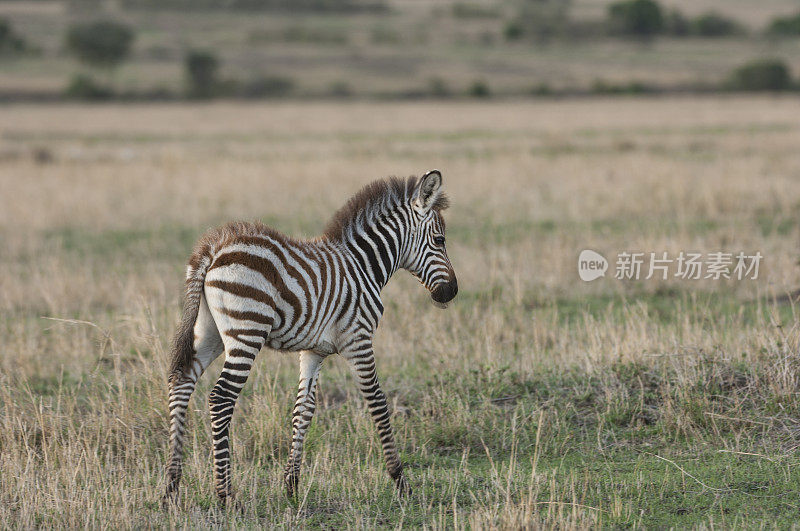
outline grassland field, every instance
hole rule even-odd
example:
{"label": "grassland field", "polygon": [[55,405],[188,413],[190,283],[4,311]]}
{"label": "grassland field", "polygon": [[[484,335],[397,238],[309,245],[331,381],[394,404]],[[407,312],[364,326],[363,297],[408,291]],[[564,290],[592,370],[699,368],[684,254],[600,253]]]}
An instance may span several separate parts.
{"label": "grassland field", "polygon": [[[0,527],[146,527],[453,528],[687,528],[789,528],[800,518],[800,396],[798,306],[800,238],[800,99],[785,97],[685,97],[548,101],[372,103],[242,103],[107,105],[6,105],[0,113]],[[263,350],[238,406],[232,425],[233,483],[242,510],[218,508],[213,491],[207,395],[221,367],[218,359],[204,376],[192,401],[180,506],[170,511],[160,507],[167,440],[166,370],[168,341],[179,319],[184,263],[196,238],[207,228],[231,219],[259,219],[295,236],[314,236],[342,203],[361,186],[381,176],[417,174],[434,167],[441,169],[453,205],[447,214],[448,252],[459,276],[460,294],[449,310],[436,310],[415,280],[401,272],[385,290],[386,312],[376,337],[378,371],[393,408],[392,420],[414,494],[398,500],[386,473],[374,428],[343,360],[332,356],[323,366],[317,414],[310,428],[298,501],[287,500],[280,480],[290,441],[290,412],[296,389],[296,356]],[[611,257],[622,251],[760,251],[764,257],[757,280],[615,280],[613,274],[586,284],[577,277],[577,254],[586,247]]]}

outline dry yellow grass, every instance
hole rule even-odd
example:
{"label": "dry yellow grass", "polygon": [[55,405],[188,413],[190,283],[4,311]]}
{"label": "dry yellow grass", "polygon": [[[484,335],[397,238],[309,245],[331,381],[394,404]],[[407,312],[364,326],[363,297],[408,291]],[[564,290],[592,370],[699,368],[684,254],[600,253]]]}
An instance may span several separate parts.
{"label": "dry yellow grass", "polygon": [[[795,408],[798,335],[792,307],[771,301],[800,287],[797,264],[800,202],[800,102],[795,98],[735,98],[731,97],[486,103],[331,104],[323,103],[96,106],[10,106],[0,108],[0,305],[3,354],[0,358],[0,526],[124,527],[213,525],[503,527],[649,522],[633,493],[650,479],[646,470],[623,488],[606,492],[577,470],[561,476],[557,456],[571,448],[569,410],[529,393],[540,371],[572,368],[600,381],[606,407],[590,414],[602,425],[611,404],[624,403],[627,392],[606,373],[618,363],[631,362],[669,372],[679,397],[699,379],[723,377],[731,362],[759,368],[752,389],[771,394],[782,407]],[[232,218],[260,218],[290,234],[312,236],[349,195],[374,178],[423,172],[441,168],[453,205],[448,214],[448,247],[463,292],[450,312],[436,311],[413,280],[402,274],[385,290],[386,313],[375,342],[379,372],[397,413],[394,421],[417,495],[409,502],[394,501],[371,426],[343,364],[331,359],[323,370],[320,409],[311,432],[298,505],[284,500],[279,479],[290,436],[288,415],[295,384],[294,356],[263,352],[234,419],[234,484],[245,509],[239,514],[214,511],[205,396],[220,367],[212,365],[193,401],[182,510],[165,513],[159,507],[166,440],[165,347],[178,317],[183,264],[193,240],[208,227]],[[578,279],[575,260],[584,247],[612,256],[621,251],[760,251],[765,257],[758,281],[644,281],[624,283],[609,277],[586,285]],[[664,394],[659,421],[665,432],[733,452],[765,452],[746,422],[731,429],[737,438],[713,438],[717,428],[700,424],[684,401]],[[701,401],[699,417],[734,415]],[[797,462],[788,453],[770,457],[788,470]],[[721,522],[712,508],[696,522]],[[659,474],[680,473],[661,462]]]}

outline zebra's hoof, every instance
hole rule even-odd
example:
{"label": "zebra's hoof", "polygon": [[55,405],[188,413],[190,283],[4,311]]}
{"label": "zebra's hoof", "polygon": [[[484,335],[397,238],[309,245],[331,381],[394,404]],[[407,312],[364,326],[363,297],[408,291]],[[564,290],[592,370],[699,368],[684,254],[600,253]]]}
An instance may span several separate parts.
{"label": "zebra's hoof", "polygon": [[218,505],[220,509],[224,509],[226,511],[240,512],[244,512],[244,507],[241,502],[237,500],[235,496],[231,493],[223,495],[218,495]]}
{"label": "zebra's hoof", "polygon": [[408,497],[412,494],[412,490],[408,482],[403,475],[399,475],[395,482],[398,493],[398,495],[402,498]]}
{"label": "zebra's hoof", "polygon": [[296,498],[299,485],[299,480],[298,476],[291,475],[284,478],[284,482],[286,489],[287,497],[291,499]]}
{"label": "zebra's hoof", "polygon": [[226,510],[236,513],[241,514],[245,514],[246,510],[244,504],[237,499],[231,498],[226,502]]}
{"label": "zebra's hoof", "polygon": [[177,495],[168,493],[161,497],[161,506],[163,510],[168,510],[177,507]]}
{"label": "zebra's hoof", "polygon": [[178,501],[178,490],[176,482],[172,481],[170,483],[161,499],[161,504],[163,509],[168,509],[173,508],[177,505]]}

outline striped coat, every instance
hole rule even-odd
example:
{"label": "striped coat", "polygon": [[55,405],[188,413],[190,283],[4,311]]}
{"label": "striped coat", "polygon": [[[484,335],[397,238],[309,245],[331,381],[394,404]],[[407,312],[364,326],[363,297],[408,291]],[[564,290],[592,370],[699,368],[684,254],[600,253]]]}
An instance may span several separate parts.
{"label": "striped coat", "polygon": [[285,472],[285,486],[290,496],[296,493],[300,469],[303,441],[315,409],[316,384],[324,357],[338,353],[348,360],[377,428],[389,472],[401,493],[409,492],[392,434],[386,400],[378,382],[371,340],[382,314],[381,290],[397,269],[407,269],[428,289],[435,304],[444,307],[457,293],[456,277],[445,250],[443,211],[448,203],[441,189],[442,177],[436,169],[421,178],[379,180],[362,189],[335,215],[322,236],[311,240],[295,240],[259,223],[233,223],[207,233],[199,242],[188,264],[183,318],[174,341],[169,381],[170,433],[166,500],[174,500],[181,475],[182,451],[188,403],[197,381],[212,361],[225,352],[224,368],[208,399],[211,415],[216,492],[223,500],[231,496],[229,427],[235,405],[259,351],[265,346],[279,351],[300,352],[300,382],[292,419],[292,444]]}

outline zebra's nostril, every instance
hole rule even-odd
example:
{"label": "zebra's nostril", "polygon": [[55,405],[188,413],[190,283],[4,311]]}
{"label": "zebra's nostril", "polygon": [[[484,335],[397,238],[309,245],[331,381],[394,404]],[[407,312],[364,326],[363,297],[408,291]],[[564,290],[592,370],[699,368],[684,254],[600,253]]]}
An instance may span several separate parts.
{"label": "zebra's nostril", "polygon": [[432,297],[434,301],[441,303],[446,303],[452,300],[456,296],[458,289],[457,284],[454,280],[449,282],[438,285],[432,292]]}

